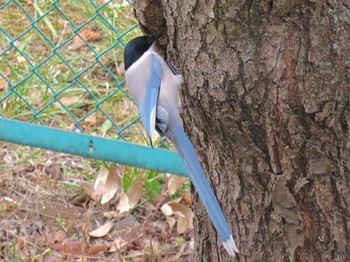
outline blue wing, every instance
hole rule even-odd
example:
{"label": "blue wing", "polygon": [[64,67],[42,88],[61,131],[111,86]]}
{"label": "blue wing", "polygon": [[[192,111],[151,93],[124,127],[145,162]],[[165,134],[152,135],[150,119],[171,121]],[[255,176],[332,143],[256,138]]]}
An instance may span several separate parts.
{"label": "blue wing", "polygon": [[183,129],[181,125],[172,125],[168,130],[166,135],[173,142],[178,153],[184,164],[190,178],[201,200],[207,211],[210,218],[223,242],[225,248],[231,256],[235,256],[235,253],[238,253],[238,250],[233,239],[231,231],[219,204],[200,164],[192,144]]}
{"label": "blue wing", "polygon": [[153,136],[155,132],[156,121],[157,107],[158,100],[160,87],[161,83],[162,73],[163,73],[161,64],[159,60],[153,55],[151,55],[149,63],[150,73],[148,80],[146,84],[146,90],[144,99],[139,107],[140,111],[141,119],[147,133],[150,138],[152,147],[153,147]]}

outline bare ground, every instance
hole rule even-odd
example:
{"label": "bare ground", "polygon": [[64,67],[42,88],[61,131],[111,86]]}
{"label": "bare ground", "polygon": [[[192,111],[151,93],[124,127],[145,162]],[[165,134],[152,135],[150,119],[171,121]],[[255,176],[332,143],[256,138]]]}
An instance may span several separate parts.
{"label": "bare ground", "polygon": [[[102,205],[93,200],[78,186],[68,186],[78,184],[89,176],[96,176],[98,172],[98,166],[95,160],[85,159],[80,157],[0,142],[0,261],[192,261],[193,248],[192,233],[188,230],[180,236],[174,228],[170,230],[169,226],[159,207],[166,197],[159,197],[150,201],[142,201],[134,210],[121,214],[116,211],[116,201]],[[107,221],[112,221],[113,227],[106,233],[99,227]],[[90,232],[100,228],[101,237],[92,237]]]}

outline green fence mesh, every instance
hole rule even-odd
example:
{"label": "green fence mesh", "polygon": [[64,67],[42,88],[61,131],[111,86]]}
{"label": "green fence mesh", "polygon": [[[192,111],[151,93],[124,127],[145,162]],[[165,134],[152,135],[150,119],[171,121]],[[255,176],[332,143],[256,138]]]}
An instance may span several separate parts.
{"label": "green fence mesh", "polygon": [[132,11],[129,2],[117,1],[52,1],[8,1],[0,7],[1,27],[0,26],[1,65],[0,92],[1,116],[71,130],[77,130],[88,133],[128,140],[133,125],[139,118],[130,98],[123,88],[123,61],[122,56],[125,43],[140,33],[137,29],[137,23],[132,17]]}
{"label": "green fence mesh", "polygon": [[11,0],[4,2],[0,2],[0,118],[13,119],[36,124],[84,133],[91,135],[141,144],[148,144],[148,140],[144,134],[137,108],[125,88],[124,81],[124,74],[123,55],[125,44],[130,40],[140,34],[137,22],[133,16],[132,3],[128,1],[101,1],[69,0],[63,1],[25,0],[19,1]]}

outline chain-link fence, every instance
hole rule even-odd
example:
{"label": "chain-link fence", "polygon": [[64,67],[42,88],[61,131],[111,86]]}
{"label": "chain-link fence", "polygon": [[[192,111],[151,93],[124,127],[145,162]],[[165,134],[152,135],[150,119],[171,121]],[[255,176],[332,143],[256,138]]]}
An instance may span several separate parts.
{"label": "chain-link fence", "polygon": [[[143,131],[136,106],[127,92],[124,84],[123,55],[125,44],[140,33],[137,22],[133,17],[132,3],[128,1],[95,1],[73,0],[62,1],[26,0],[18,1],[13,0],[0,3],[0,140],[13,142],[105,160],[180,174],[186,174],[177,155],[173,151],[147,148],[148,140]],[[147,146],[135,146],[141,144]]]}

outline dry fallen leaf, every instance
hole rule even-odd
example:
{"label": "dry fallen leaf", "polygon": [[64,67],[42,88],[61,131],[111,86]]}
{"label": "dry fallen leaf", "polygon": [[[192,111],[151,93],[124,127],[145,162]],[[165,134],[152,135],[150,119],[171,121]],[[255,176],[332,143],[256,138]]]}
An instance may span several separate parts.
{"label": "dry fallen leaf", "polygon": [[78,34],[81,36],[75,36],[73,40],[73,44],[77,45],[79,47],[85,46],[86,45],[85,41],[90,42],[95,42],[100,40],[101,38],[102,40],[102,34],[100,33],[89,30],[85,30]]}
{"label": "dry fallen leaf", "polygon": [[90,232],[89,235],[93,237],[102,237],[108,234],[109,232],[112,228],[114,224],[113,221],[110,221],[108,222],[102,226]]}
{"label": "dry fallen leaf", "polygon": [[97,115],[98,114],[94,113],[92,114],[88,117],[85,119],[84,118],[84,123],[88,124],[86,125],[96,124],[97,120]]}
{"label": "dry fallen leaf", "polygon": [[162,213],[166,216],[170,216],[174,214],[173,213],[172,209],[168,204],[168,203],[164,204],[163,204],[161,208]]}
{"label": "dry fallen leaf", "polygon": [[103,166],[101,167],[97,178],[95,182],[94,189],[96,197],[97,196],[101,196],[101,204],[104,204],[110,201],[116,194],[118,192],[122,190],[122,184],[116,168],[114,164],[111,164],[109,171],[104,167]]}
{"label": "dry fallen leaf", "polygon": [[181,188],[183,185],[183,184],[189,179],[183,176],[173,175],[172,175],[168,183],[168,192],[171,196],[175,194],[177,190]]}
{"label": "dry fallen leaf", "polygon": [[177,232],[178,234],[182,234],[186,232],[187,228],[189,228],[189,219],[180,216],[180,217],[176,218],[178,219],[177,222]]}
{"label": "dry fallen leaf", "polygon": [[121,249],[122,248],[128,244],[128,242],[127,242],[121,238],[116,238],[113,242],[113,243],[110,249],[109,248],[109,252],[114,252]]}
{"label": "dry fallen leaf", "polygon": [[67,237],[67,233],[65,232],[61,229],[58,230],[52,233],[47,237],[47,241],[50,243],[63,242]]}
{"label": "dry fallen leaf", "polygon": [[58,181],[56,180],[60,180],[62,179],[64,174],[63,171],[61,167],[51,166],[46,166],[44,170],[47,175],[51,177],[53,178],[51,179]]}
{"label": "dry fallen leaf", "polygon": [[32,172],[36,169],[35,168],[34,166],[28,166],[24,167],[18,166],[20,167],[14,167],[16,168],[12,169],[12,174],[15,175],[25,175],[27,173]]}
{"label": "dry fallen leaf", "polygon": [[68,97],[64,97],[60,98],[60,102],[67,106],[71,105],[81,100],[81,96],[66,96]]}
{"label": "dry fallen leaf", "polygon": [[76,127],[74,123],[69,124],[68,126],[64,127],[64,130],[68,130],[73,131]]}
{"label": "dry fallen leaf", "polygon": [[174,213],[171,206],[168,204],[175,203],[179,203],[181,200],[181,198],[176,198],[178,199],[175,199],[169,202],[162,205],[161,209],[162,213],[166,216],[170,216],[174,214]]}
{"label": "dry fallen leaf", "polygon": [[24,64],[28,63],[28,62],[25,57],[21,56],[18,56],[17,58],[17,62],[20,64]]}
{"label": "dry fallen leaf", "polygon": [[98,174],[97,178],[94,184],[94,191],[96,195],[102,196],[104,192],[104,188],[107,180],[109,170],[103,166],[101,166],[101,167]]}
{"label": "dry fallen leaf", "polygon": [[[170,230],[174,225],[176,220],[177,224],[177,231],[180,235],[181,234],[185,233],[187,229],[189,229],[193,228],[193,216],[194,216],[192,212],[188,207],[181,203],[177,203],[182,199],[180,198],[175,201],[172,201],[163,205],[161,208],[161,210],[166,217],[166,219],[170,227]],[[174,214],[176,218],[173,217]]]}
{"label": "dry fallen leaf", "polygon": [[141,177],[139,177],[133,185],[127,190],[126,194],[128,198],[129,202],[129,209],[131,209],[135,207],[138,203],[140,201],[143,189],[143,178]]}
{"label": "dry fallen leaf", "polygon": [[57,252],[63,253],[67,255],[75,256],[83,254],[84,244],[82,241],[70,241],[62,243],[57,243],[50,245],[50,248]]}
{"label": "dry fallen leaf", "polygon": [[83,181],[78,182],[78,183],[85,193],[92,199],[97,202],[99,202],[101,198],[101,196],[96,194],[94,189],[94,185],[91,182]]}
{"label": "dry fallen leaf", "polygon": [[175,218],[170,216],[166,216],[166,219],[169,225],[170,229],[171,230],[175,224],[176,223],[176,219]]}
{"label": "dry fallen leaf", "polygon": [[183,204],[179,203],[176,203],[172,202],[174,203],[169,203],[169,205],[172,209],[175,215],[188,218],[189,219],[193,218],[194,217],[193,213],[190,208],[189,208]]}
{"label": "dry fallen leaf", "polygon": [[143,178],[141,177],[139,178],[138,178],[136,182],[130,187],[129,188],[125,194],[122,189],[122,187],[120,191],[120,196],[119,203],[116,209],[120,212],[118,213],[123,213],[128,211],[136,206],[138,203],[140,201],[143,189]]}
{"label": "dry fallen leaf", "polygon": [[104,204],[110,201],[118,191],[122,189],[122,185],[121,180],[118,174],[118,172],[115,165],[113,164],[111,164],[110,169],[107,176],[106,182],[104,188],[104,190],[101,201],[101,204]]}
{"label": "dry fallen leaf", "polygon": [[128,211],[129,209],[129,200],[126,194],[121,190],[120,195],[119,201],[118,205],[116,209],[118,210],[120,214]]}
{"label": "dry fallen leaf", "polygon": [[191,206],[192,204],[192,197],[190,192],[182,192],[181,195],[181,197],[183,201],[184,202],[189,205]]}
{"label": "dry fallen leaf", "polygon": [[87,252],[90,255],[95,255],[101,252],[107,251],[107,250],[111,248],[111,246],[107,245],[95,245],[97,246],[93,246],[88,249]]}
{"label": "dry fallen leaf", "polygon": [[75,196],[71,199],[70,198],[70,202],[74,205],[77,205],[82,207],[85,208],[86,208],[91,199],[90,195],[89,197],[86,193],[84,194],[79,194]]}

